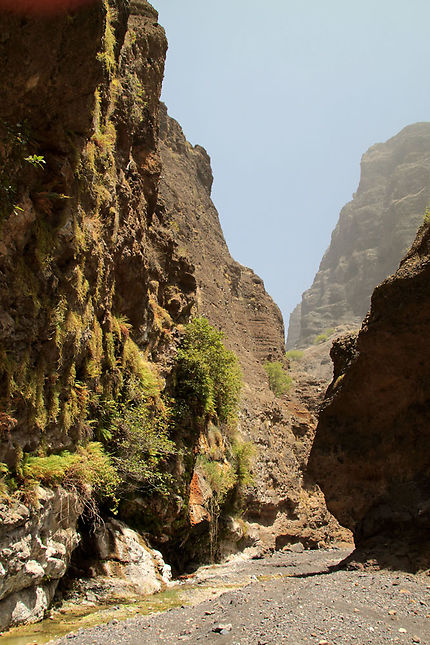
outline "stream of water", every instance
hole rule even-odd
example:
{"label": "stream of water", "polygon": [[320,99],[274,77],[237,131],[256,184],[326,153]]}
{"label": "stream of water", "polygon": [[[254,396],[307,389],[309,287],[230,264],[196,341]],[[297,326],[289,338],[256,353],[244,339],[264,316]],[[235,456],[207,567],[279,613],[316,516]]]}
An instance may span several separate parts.
{"label": "stream of water", "polygon": [[205,568],[206,575],[202,578],[192,578],[190,582],[176,582],[173,586],[162,592],[142,598],[135,598],[124,601],[113,601],[109,604],[87,605],[72,603],[66,603],[58,609],[50,612],[50,616],[38,623],[13,628],[0,636],[0,645],[42,645],[81,628],[85,628],[108,622],[114,619],[119,620],[124,620],[138,614],[144,615],[162,612],[181,605],[193,605],[202,602],[208,598],[217,596],[228,590],[242,587],[250,582],[253,578],[249,574],[241,576],[233,582],[229,579],[216,573],[216,564],[213,575],[210,567]]}

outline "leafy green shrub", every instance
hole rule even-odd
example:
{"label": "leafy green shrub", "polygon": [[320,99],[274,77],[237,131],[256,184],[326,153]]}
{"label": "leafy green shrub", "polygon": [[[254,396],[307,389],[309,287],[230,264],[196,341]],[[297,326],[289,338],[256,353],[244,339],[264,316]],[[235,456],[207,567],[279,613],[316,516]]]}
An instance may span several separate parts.
{"label": "leafy green shrub", "polygon": [[293,350],[288,350],[285,354],[286,358],[291,361],[301,361],[304,355],[304,351],[292,349]]}
{"label": "leafy green shrub", "polygon": [[75,490],[83,497],[84,501],[95,499],[102,501],[109,501],[115,508],[117,504],[116,493],[120,480],[111,459],[105,452],[101,444],[97,442],[90,442],[84,447],[78,447],[74,454],[67,451],[42,457],[38,456],[24,455],[22,460],[17,470],[17,477],[20,484],[19,488],[25,492],[31,491],[35,486],[40,484],[49,487],[61,486]]}
{"label": "leafy green shrub", "polygon": [[238,438],[234,438],[228,450],[228,462],[225,458],[223,461],[213,459],[201,453],[197,458],[196,467],[203,475],[212,492],[205,504],[209,514],[209,540],[211,561],[215,561],[218,549],[218,526],[222,510],[228,502],[236,506],[241,498],[240,494],[243,487],[252,483],[251,468],[251,462],[255,455],[255,446],[250,442],[245,442]]}
{"label": "leafy green shrub", "polygon": [[430,223],[430,207],[427,207],[424,214],[423,222],[425,225],[429,225]]}
{"label": "leafy green shrub", "polygon": [[323,332],[319,334],[314,338],[313,343],[314,345],[321,344],[327,341],[330,336],[334,333],[335,329],[334,328],[330,328],[328,329],[327,329]]}
{"label": "leafy green shrub", "polygon": [[275,396],[280,396],[286,393],[290,388],[292,384],[292,379],[283,368],[281,362],[277,361],[278,362],[267,362],[264,364],[264,368],[268,376],[270,389],[274,392]]}
{"label": "leafy green shrub", "polygon": [[[166,468],[168,458],[177,451],[175,445],[169,438],[169,430],[172,414],[171,407],[164,402],[162,394],[164,384],[156,372],[145,359],[139,348],[129,336],[129,326],[124,319],[118,318],[114,320],[115,335],[112,334],[111,347],[106,354],[111,354],[110,361],[119,371],[118,388],[114,391],[107,391],[97,404],[96,414],[99,420],[97,429],[98,435],[105,443],[121,479],[121,487],[123,491],[137,490],[166,493],[171,477]],[[119,342],[119,348],[114,349]]]}
{"label": "leafy green shrub", "polygon": [[158,410],[148,406],[145,402],[141,401],[130,406],[120,406],[118,413],[112,420],[111,426],[112,438],[113,461],[123,481],[123,487],[128,490],[139,489],[149,489],[165,495],[168,491],[168,486],[172,478],[164,466],[167,458],[176,452],[175,443],[168,438],[168,430],[169,412],[168,408]]}
{"label": "leafy green shrub", "polygon": [[43,156],[34,154],[24,158],[24,160],[34,166],[34,167],[43,168],[46,163],[46,162]]}
{"label": "leafy green shrub", "polygon": [[327,334],[323,333],[319,333],[314,339],[313,342],[314,345],[321,344],[327,341],[328,339],[328,338]]}
{"label": "leafy green shrub", "polygon": [[215,495],[219,506],[222,505],[229,491],[231,491],[237,483],[237,475],[234,469],[230,463],[216,461],[210,459],[204,455],[199,455],[196,463],[196,467],[201,469],[207,482]]}
{"label": "leafy green shrub", "polygon": [[8,484],[8,480],[10,474],[8,466],[4,463],[0,461],[0,500],[4,500],[4,499],[9,497],[10,488]]}
{"label": "leafy green shrub", "polygon": [[232,458],[234,466],[237,480],[236,483],[239,488],[242,488],[253,483],[253,479],[251,471],[252,463],[256,455],[256,446],[251,442],[246,442],[239,439],[234,439],[231,446]]}
{"label": "leafy green shrub", "polygon": [[178,400],[179,408],[184,404],[195,413],[208,419],[217,418],[219,422],[229,425],[234,424],[237,415],[241,385],[241,374],[239,364],[236,356],[233,352],[226,349],[223,343],[223,334],[212,327],[206,319],[202,317],[193,320],[186,326],[185,333],[177,354],[177,363],[175,396]]}

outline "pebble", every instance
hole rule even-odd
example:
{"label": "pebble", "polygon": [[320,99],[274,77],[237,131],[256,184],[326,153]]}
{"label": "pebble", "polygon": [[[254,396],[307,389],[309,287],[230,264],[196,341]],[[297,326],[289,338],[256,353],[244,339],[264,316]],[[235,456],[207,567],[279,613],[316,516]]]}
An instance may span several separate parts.
{"label": "pebble", "polygon": [[[238,571],[246,585],[239,590],[224,591],[220,583],[216,598],[212,595],[213,581],[211,576],[207,584],[206,599],[193,607],[187,602],[183,608],[178,607],[163,614],[144,617],[139,615],[117,625],[108,622],[99,632],[96,627],[71,635],[77,645],[104,645],[108,642],[117,645],[151,645],[156,642],[172,645],[176,643],[220,643],[228,641],[233,645],[312,645],[349,645],[430,644],[430,622],[424,616],[429,614],[430,594],[426,593],[426,582],[414,576],[408,578],[402,573],[395,577],[389,572],[361,575],[357,572],[339,571],[326,575],[325,567],[330,563],[326,554],[306,551],[304,555],[283,553],[275,563],[269,559]],[[264,575],[264,583],[250,585],[251,575],[256,579]],[[374,617],[368,615],[369,604],[377,612]],[[65,645],[67,641],[62,639],[56,645]],[[222,578],[223,585],[233,578]],[[164,634],[160,636],[160,626],[165,628]],[[287,564],[283,572],[282,558]],[[412,608],[411,599],[416,599],[416,603]],[[311,573],[314,577],[302,580]]]}
{"label": "pebble", "polygon": [[212,628],[212,632],[223,634],[226,634],[232,630],[232,624],[228,623],[229,624],[219,624],[215,626]]}

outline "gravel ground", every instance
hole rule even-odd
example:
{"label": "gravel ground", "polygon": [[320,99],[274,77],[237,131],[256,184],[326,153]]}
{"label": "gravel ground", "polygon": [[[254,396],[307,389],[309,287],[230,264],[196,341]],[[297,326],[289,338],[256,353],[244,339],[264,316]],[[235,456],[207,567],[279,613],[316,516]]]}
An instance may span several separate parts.
{"label": "gravel ground", "polygon": [[116,644],[139,645],[157,643],[207,643],[247,645],[283,644],[352,645],[380,645],[386,643],[418,643],[430,645],[430,578],[400,572],[353,570],[330,570],[330,566],[340,561],[347,553],[342,551],[328,550],[299,553],[277,553],[261,560],[235,562],[220,566],[203,568],[193,579],[196,589],[211,580],[220,586],[244,585],[239,588],[208,598],[192,606],[182,606],[162,613],[145,616],[140,615],[124,620],[113,619],[107,624],[75,632],[54,642],[58,645],[81,645]]}

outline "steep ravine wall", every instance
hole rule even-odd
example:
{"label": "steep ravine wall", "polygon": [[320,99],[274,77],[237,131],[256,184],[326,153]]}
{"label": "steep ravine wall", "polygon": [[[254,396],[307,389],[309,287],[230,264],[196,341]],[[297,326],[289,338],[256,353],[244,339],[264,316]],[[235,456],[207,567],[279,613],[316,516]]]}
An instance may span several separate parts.
{"label": "steep ravine wall", "polygon": [[329,508],[341,522],[353,531],[358,550],[353,558],[372,564],[416,571],[430,569],[430,475],[429,440],[430,381],[428,334],[430,327],[430,229],[428,223],[422,226],[412,247],[395,273],[376,288],[372,296],[371,308],[358,335],[341,337],[333,346],[334,376],[319,422],[310,460],[310,469],[323,488]]}
{"label": "steep ravine wall", "polygon": [[240,430],[244,438],[252,441],[257,446],[257,456],[254,468],[254,484],[248,490],[243,518],[248,521],[247,535],[266,548],[278,547],[298,540],[311,547],[348,537],[328,513],[321,494],[311,481],[304,482],[303,474],[312,442],[316,421],[316,408],[323,391],[319,381],[305,375],[301,384],[280,400],[270,391],[263,365],[265,361],[282,360],[284,351],[284,327],[279,309],[265,291],[263,281],[250,269],[242,266],[231,258],[222,233],[217,212],[210,198],[212,175],[208,154],[201,146],[192,146],[186,139],[178,123],[161,108],[160,149],[163,168],[160,184],[160,207],[180,249],[195,267],[197,285],[196,310],[224,332],[228,346],[237,353],[242,367],[244,384],[241,403]]}
{"label": "steep ravine wall", "polygon": [[[263,361],[283,358],[283,323],[279,310],[265,291],[262,279],[230,258],[210,195],[212,176],[208,155],[201,147],[188,144],[178,124],[169,118],[159,102],[167,42],[156,12],[145,0],[119,1],[89,6],[70,15],[41,19],[0,15],[0,60],[3,72],[0,85],[0,143],[0,492],[2,496],[0,538],[0,609],[6,617],[0,628],[42,616],[79,540],[76,522],[84,506],[87,510],[80,532],[89,522],[88,511],[109,516],[111,507],[105,499],[98,512],[88,497],[92,483],[78,478],[78,464],[100,468],[100,442],[115,455],[109,421],[142,404],[144,417],[162,427],[167,415],[163,387],[171,398],[175,385],[174,361],[185,325],[193,315],[203,315],[225,334],[226,344],[239,355],[244,383],[239,418],[240,435],[257,446],[254,481],[245,491],[242,512],[246,526],[235,518],[220,517],[223,553],[251,544],[263,550],[298,540],[311,547],[343,537],[340,527],[326,509],[320,490],[303,476],[317,418],[309,393],[316,384],[277,400],[268,387]],[[180,569],[207,556],[213,491],[195,466],[198,454],[212,451],[222,468],[230,468],[226,447],[230,440],[224,428],[207,427],[198,420],[186,427],[175,425],[172,437],[178,449],[174,458],[163,463],[172,488],[161,495],[147,489],[119,500],[120,519],[132,522]],[[122,523],[108,523],[120,552],[126,542],[146,554],[140,537],[131,537]],[[36,466],[49,489],[36,489],[24,479]],[[11,548],[25,575],[5,561]],[[89,557],[85,533],[79,557]],[[103,534],[95,552],[106,553]],[[24,485],[19,501],[10,492]],[[4,488],[3,473],[8,470],[9,493]],[[69,463],[68,480],[58,464]],[[160,584],[162,564],[156,571],[156,588]],[[83,563],[74,561],[76,571]]]}
{"label": "steep ravine wall", "polygon": [[[3,405],[18,421],[0,445],[0,460],[13,466],[19,451],[32,451],[42,443],[49,451],[73,447],[86,435],[88,413],[86,397],[76,397],[76,383],[85,383],[88,391],[97,393],[113,373],[107,346],[116,332],[113,317],[126,316],[133,327],[132,337],[147,349],[148,356],[155,355],[164,335],[156,332],[151,292],[161,282],[155,296],[161,307],[165,302],[164,289],[181,274],[185,283],[191,267],[171,249],[171,241],[152,220],[157,197],[160,163],[157,151],[158,107],[167,44],[163,29],[156,24],[156,13],[145,3],[138,4],[129,16],[121,4],[106,8],[100,4],[77,13],[72,19],[24,20],[2,17],[2,87],[1,119],[2,135],[2,212],[0,253],[1,271],[1,377]],[[43,157],[43,167],[25,161],[27,155]],[[192,278],[183,295],[193,294],[194,284]],[[184,320],[183,311],[179,308],[174,319]]]}
{"label": "steep ravine wall", "polygon": [[[157,147],[159,101],[167,42],[154,10],[145,1],[128,4],[120,2],[98,3],[70,15],[40,19],[1,14],[0,153],[0,460],[11,475],[10,487],[19,486],[31,458],[42,458],[67,449],[74,457],[63,457],[63,463],[81,458],[89,439],[99,439],[105,404],[124,395],[124,383],[140,383],[149,370],[146,361],[168,355],[172,343],[168,327],[156,323],[171,295],[171,285],[182,288],[179,304],[168,318],[171,327],[188,319],[196,285],[188,261],[177,254],[170,236],[154,217],[160,169]],[[0,529],[1,627],[42,617],[79,539],[76,528],[91,483],[75,477],[70,469],[66,492],[57,486],[62,480],[54,460],[37,462],[54,484],[54,493],[29,487],[19,501],[8,497],[2,481],[2,523]]]}
{"label": "steep ravine wall", "polygon": [[358,327],[369,307],[372,290],[398,267],[399,262],[412,243],[426,208],[430,201],[430,123],[418,123],[407,127],[386,142],[374,145],[363,155],[361,163],[361,176],[359,186],[352,200],[342,210],[328,249],[323,258],[311,288],[303,294],[300,309],[292,312],[288,334],[287,347],[310,345],[315,337],[329,329],[345,323]]}

